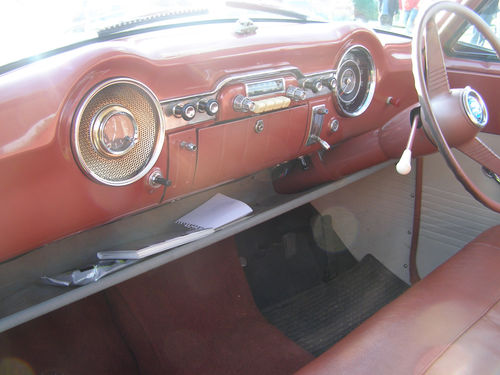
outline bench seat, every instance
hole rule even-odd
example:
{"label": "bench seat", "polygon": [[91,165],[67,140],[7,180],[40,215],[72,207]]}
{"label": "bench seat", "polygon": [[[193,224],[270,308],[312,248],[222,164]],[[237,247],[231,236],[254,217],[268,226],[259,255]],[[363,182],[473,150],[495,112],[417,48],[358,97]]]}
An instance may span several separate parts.
{"label": "bench seat", "polygon": [[398,298],[375,314],[328,351],[298,371],[297,375],[347,374],[500,374],[500,226],[496,226],[483,233],[450,259]]}

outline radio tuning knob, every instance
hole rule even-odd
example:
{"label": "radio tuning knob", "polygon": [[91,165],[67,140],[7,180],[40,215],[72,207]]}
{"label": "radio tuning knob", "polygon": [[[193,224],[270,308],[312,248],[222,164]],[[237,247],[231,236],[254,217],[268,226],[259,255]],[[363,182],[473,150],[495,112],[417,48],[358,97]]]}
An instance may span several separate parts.
{"label": "radio tuning knob", "polygon": [[233,103],[233,109],[237,112],[246,112],[250,111],[253,112],[255,108],[255,103],[250,99],[249,98],[242,95],[238,95],[234,98]]}
{"label": "radio tuning knob", "polygon": [[305,91],[298,87],[292,86],[288,86],[285,95],[294,101],[298,101],[305,100],[307,96]]}
{"label": "radio tuning knob", "polygon": [[196,113],[196,109],[194,105],[190,103],[186,103],[188,104],[181,105],[177,105],[173,108],[173,112],[175,116],[180,118],[181,116],[184,120],[188,121],[192,120],[195,117]]}
{"label": "radio tuning knob", "polygon": [[306,80],[303,84],[304,88],[309,89],[313,92],[316,93],[322,90],[323,86],[322,82],[318,79],[313,79],[315,80]]}
{"label": "radio tuning knob", "polygon": [[217,101],[213,99],[211,99],[207,101],[203,100],[199,102],[198,103],[198,111],[201,112],[206,112],[208,115],[213,116],[219,111],[219,105]]}

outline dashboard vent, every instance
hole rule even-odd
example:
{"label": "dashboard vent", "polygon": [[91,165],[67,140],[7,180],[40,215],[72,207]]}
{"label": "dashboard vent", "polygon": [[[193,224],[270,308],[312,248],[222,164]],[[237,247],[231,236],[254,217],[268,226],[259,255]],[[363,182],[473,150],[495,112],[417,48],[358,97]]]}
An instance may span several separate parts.
{"label": "dashboard vent", "polygon": [[101,83],[88,94],[81,103],[74,119],[72,139],[73,149],[77,160],[82,170],[91,178],[96,181],[107,185],[118,186],[126,185],[136,181],[145,175],[152,167],[160,154],[164,140],[164,128],[163,117],[159,102],[149,88],[139,82],[126,78],[118,78]]}

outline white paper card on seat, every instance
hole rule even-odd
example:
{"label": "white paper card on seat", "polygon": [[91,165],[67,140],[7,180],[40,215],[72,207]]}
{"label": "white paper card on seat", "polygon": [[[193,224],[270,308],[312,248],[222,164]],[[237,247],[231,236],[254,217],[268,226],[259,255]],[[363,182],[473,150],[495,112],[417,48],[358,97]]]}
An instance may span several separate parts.
{"label": "white paper card on seat", "polygon": [[217,194],[201,205],[192,211],[177,220],[176,222],[189,228],[202,229],[212,228],[217,229],[223,226],[252,213],[253,209],[243,202],[226,196],[218,192]]}

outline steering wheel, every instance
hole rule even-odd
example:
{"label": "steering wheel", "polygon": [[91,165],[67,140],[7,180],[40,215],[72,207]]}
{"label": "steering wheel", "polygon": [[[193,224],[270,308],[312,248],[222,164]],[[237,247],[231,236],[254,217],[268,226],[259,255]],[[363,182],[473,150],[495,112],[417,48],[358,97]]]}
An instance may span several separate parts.
{"label": "steering wheel", "polygon": [[453,154],[450,147],[454,147],[489,170],[500,176],[500,158],[480,140],[476,136],[486,125],[488,118],[487,108],[479,93],[469,87],[458,89],[450,89],[444,60],[444,56],[435,19],[437,13],[444,10],[462,16],[478,29],[500,57],[500,43],[487,24],[483,21],[481,17],[465,6],[452,2],[435,2],[426,8],[420,10],[417,18],[412,46],[412,62],[415,85],[418,94],[421,107],[421,117],[424,129],[434,142],[440,152],[444,157],[449,167],[468,192],[484,205],[500,214],[500,203],[487,196],[466,174]]}

